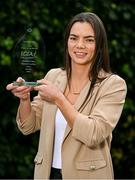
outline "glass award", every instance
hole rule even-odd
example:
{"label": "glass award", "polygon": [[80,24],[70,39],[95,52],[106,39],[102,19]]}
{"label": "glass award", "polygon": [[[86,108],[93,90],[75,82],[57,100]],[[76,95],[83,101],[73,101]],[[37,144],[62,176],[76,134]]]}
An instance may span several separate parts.
{"label": "glass award", "polygon": [[33,29],[30,27],[28,27],[25,32],[19,39],[15,46],[13,53],[14,62],[16,62],[16,67],[18,72],[18,76],[22,77],[25,81],[20,83],[15,81],[14,80],[13,85],[18,86],[35,86],[40,85],[36,80],[36,72],[41,64],[43,65],[42,61],[44,61],[45,55],[45,45],[43,40],[37,28]]}

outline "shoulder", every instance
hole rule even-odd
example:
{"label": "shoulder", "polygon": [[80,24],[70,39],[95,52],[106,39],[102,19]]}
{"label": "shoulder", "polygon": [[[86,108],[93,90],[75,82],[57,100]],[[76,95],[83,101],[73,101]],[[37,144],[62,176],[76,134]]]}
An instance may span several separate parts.
{"label": "shoulder", "polygon": [[101,91],[104,95],[110,93],[112,94],[117,92],[121,92],[121,96],[123,93],[125,97],[126,93],[127,93],[127,86],[125,80],[118,75],[116,74],[111,74],[105,78],[100,84],[99,87],[100,85],[100,89]]}
{"label": "shoulder", "polygon": [[[118,75],[113,73],[107,73],[103,70],[102,69],[99,73],[98,78],[99,76],[99,82],[101,82],[101,86],[102,85],[104,85],[108,86],[112,84],[116,84],[121,86],[121,85],[126,87],[126,84],[125,80]],[[102,80],[100,81],[100,78]]]}
{"label": "shoulder", "polygon": [[106,85],[109,84],[107,85],[116,84],[121,86],[122,85],[126,87],[126,83],[125,80],[118,75],[116,74],[111,74],[109,75],[104,79],[102,83],[104,84],[105,82]]}
{"label": "shoulder", "polygon": [[46,75],[45,77],[46,79],[51,81],[55,80],[58,76],[66,75],[66,71],[61,68],[55,68],[50,70],[49,70]]}

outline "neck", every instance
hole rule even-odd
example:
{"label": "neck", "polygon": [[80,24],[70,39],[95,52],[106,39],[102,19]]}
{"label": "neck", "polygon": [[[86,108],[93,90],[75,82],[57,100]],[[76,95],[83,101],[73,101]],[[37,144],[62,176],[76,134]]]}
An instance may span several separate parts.
{"label": "neck", "polygon": [[89,80],[89,76],[88,75],[89,69],[86,69],[86,67],[84,68],[73,68],[71,75],[70,88],[71,93],[75,95],[79,95],[84,86],[86,85]]}
{"label": "neck", "polygon": [[86,68],[86,65],[85,67],[81,66],[82,67],[76,66],[78,67],[72,67],[71,80],[71,81],[74,80],[72,81],[77,81],[78,82],[83,81],[87,79],[89,79],[89,74],[88,76],[89,71],[89,67]]}

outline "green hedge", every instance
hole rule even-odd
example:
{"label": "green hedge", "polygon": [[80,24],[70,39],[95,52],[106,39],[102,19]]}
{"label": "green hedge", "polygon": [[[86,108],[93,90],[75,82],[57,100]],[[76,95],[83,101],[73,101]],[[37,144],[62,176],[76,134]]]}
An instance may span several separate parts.
{"label": "green hedge", "polygon": [[135,125],[135,107],[134,98],[135,80],[134,82],[135,72],[134,70],[135,66],[135,50],[134,46],[135,32],[134,34],[135,23],[134,19],[135,15],[134,1],[110,0],[91,1],[87,0],[71,0],[57,1],[53,0],[43,1],[29,1],[31,0],[23,1],[11,0],[7,1],[1,0],[0,5],[0,72],[1,78],[0,93],[1,115],[0,126],[1,124],[0,133],[0,178],[33,178],[33,160],[37,150],[39,133],[27,136],[22,135],[17,128],[15,121],[17,107],[19,102],[17,98],[13,97],[10,93],[5,90],[6,85],[16,79],[17,75],[17,68],[14,63],[13,54],[13,49],[16,41],[25,30],[25,29],[30,23],[35,29],[35,38],[40,32],[46,44],[46,57],[41,65],[40,70],[36,75],[39,78],[43,77],[48,70],[55,67],[62,66],[63,62],[63,43],[64,31],[69,20],[72,16],[83,11],[90,11],[94,12],[100,16],[104,23],[107,31],[111,61],[111,63],[113,70],[126,80],[128,88],[128,92],[124,109],[120,120],[113,134],[112,153],[115,173],[115,177],[123,179],[130,178],[135,178],[135,166],[134,161],[135,153],[134,149],[135,139],[134,123]]}

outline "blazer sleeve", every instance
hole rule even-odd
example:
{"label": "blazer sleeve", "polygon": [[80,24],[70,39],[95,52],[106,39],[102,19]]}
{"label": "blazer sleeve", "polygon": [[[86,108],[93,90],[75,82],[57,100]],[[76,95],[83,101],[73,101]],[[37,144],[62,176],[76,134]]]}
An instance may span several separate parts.
{"label": "blazer sleeve", "polygon": [[39,130],[41,125],[41,121],[43,106],[43,102],[40,98],[40,96],[36,96],[32,102],[31,103],[31,112],[27,118],[26,118],[21,124],[19,114],[20,106],[19,106],[16,119],[17,124],[20,131],[25,135],[27,135],[33,133],[38,130]]}
{"label": "blazer sleeve", "polygon": [[91,113],[87,116],[81,113],[79,113],[75,120],[73,127],[72,136],[76,139],[82,142],[87,145],[87,146],[92,147],[96,146],[102,142],[108,137],[112,134],[112,132],[119,120],[124,104],[127,91],[127,87],[125,81],[117,75],[112,75],[112,76],[103,82],[99,88],[100,88],[96,98],[96,101]]}

